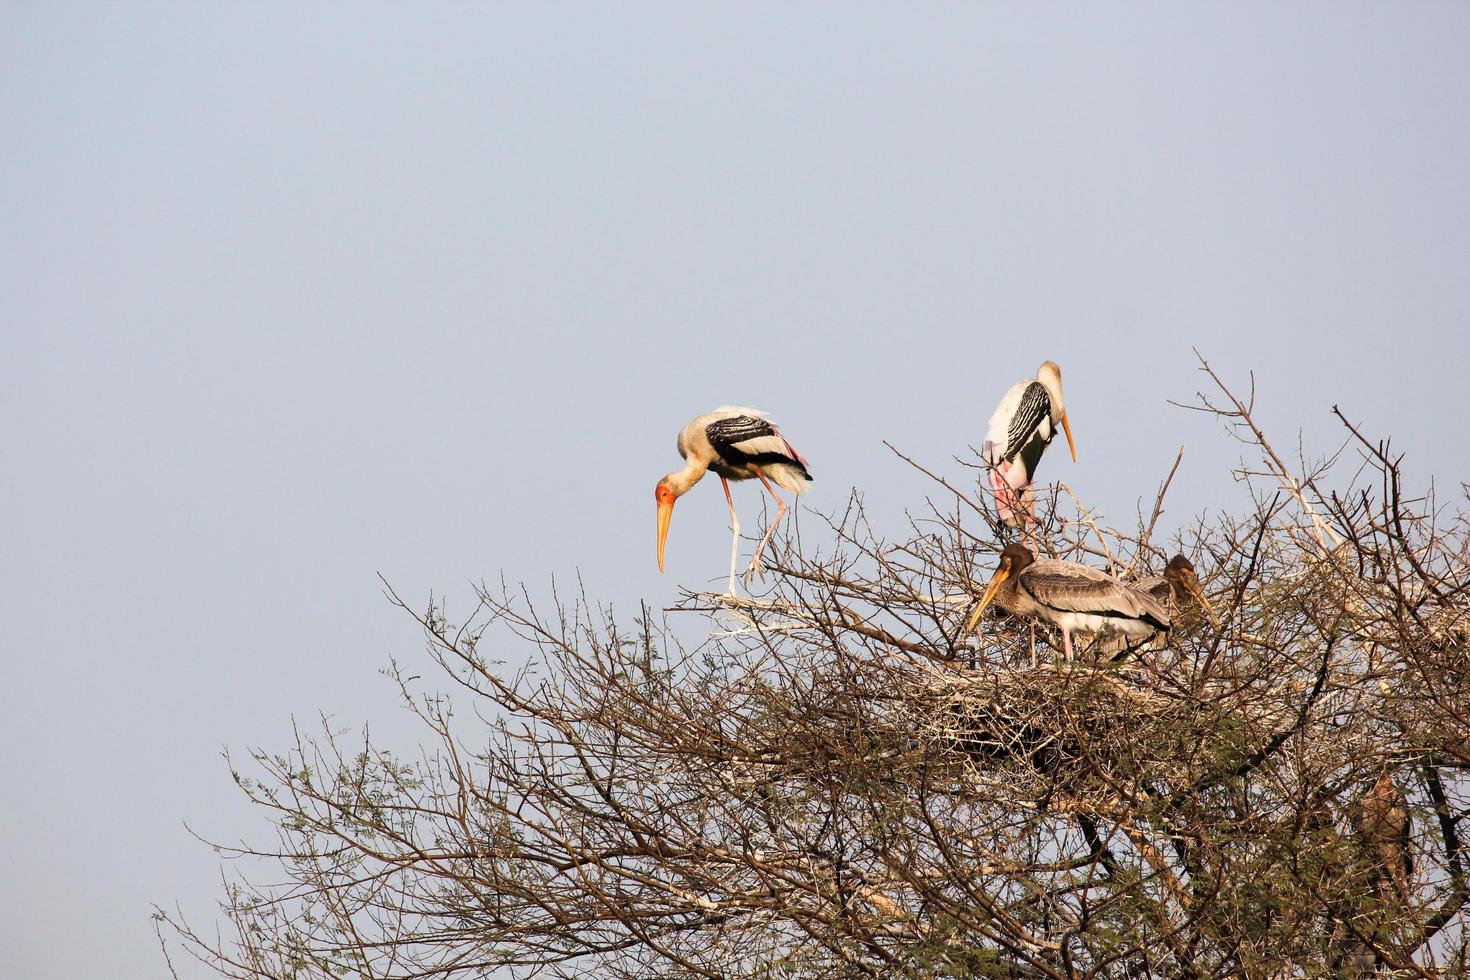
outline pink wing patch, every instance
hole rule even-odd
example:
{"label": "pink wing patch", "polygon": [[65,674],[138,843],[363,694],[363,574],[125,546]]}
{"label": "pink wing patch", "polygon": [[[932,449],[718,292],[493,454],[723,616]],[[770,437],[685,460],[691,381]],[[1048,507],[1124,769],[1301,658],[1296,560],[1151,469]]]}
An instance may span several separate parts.
{"label": "pink wing patch", "polygon": [[780,438],[788,453],[791,457],[797,460],[802,464],[803,468],[810,469],[809,461],[801,454],[796,450],[794,446],[781,435],[780,431],[776,426],[771,427],[779,439]]}
{"label": "pink wing patch", "polygon": [[[1003,462],[990,469],[990,481],[994,491],[997,513],[1008,526],[1019,526],[1017,510],[1022,509],[1022,495],[1030,483],[1024,467],[1010,462]],[[1029,502],[1025,508],[1029,515],[1031,508]]]}

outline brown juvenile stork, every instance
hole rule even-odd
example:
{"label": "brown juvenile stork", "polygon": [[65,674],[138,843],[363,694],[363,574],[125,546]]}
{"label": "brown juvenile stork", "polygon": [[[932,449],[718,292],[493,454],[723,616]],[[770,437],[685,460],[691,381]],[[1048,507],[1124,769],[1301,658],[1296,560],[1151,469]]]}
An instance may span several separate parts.
{"label": "brown juvenile stork", "polygon": [[1166,565],[1163,575],[1148,577],[1133,583],[1133,587],[1148,593],[1172,613],[1182,613],[1188,610],[1190,601],[1194,601],[1202,608],[1213,625],[1218,628],[1219,622],[1213,609],[1200,586],[1197,572],[1191,562],[1182,554],[1176,554]]}
{"label": "brown juvenile stork", "polygon": [[[1190,611],[1191,605],[1197,603],[1215,628],[1219,629],[1219,622],[1199,583],[1198,576],[1191,562],[1182,554],[1176,554],[1166,565],[1163,575],[1147,577],[1128,583],[1133,588],[1148,594],[1170,613],[1171,624]],[[1134,649],[1126,637],[1114,635],[1101,638],[1094,648],[1101,654],[1112,654],[1113,661],[1123,659]]]}
{"label": "brown juvenile stork", "polygon": [[1412,848],[1412,820],[1407,800],[1390,775],[1382,772],[1370,789],[1358,800],[1351,817],[1355,835],[1371,869],[1370,878],[1374,892],[1381,902],[1391,895],[1405,908],[1411,897],[1411,886],[1414,867]]}
{"label": "brown juvenile stork", "polygon": [[1151,595],[1129,586],[1114,577],[1089,566],[1052,559],[1037,559],[1023,544],[1012,542],[1002,550],[998,568],[970,619],[966,632],[974,630],[991,601],[1013,614],[1040,619],[1062,630],[1065,658],[1073,659],[1072,633],[1115,634],[1138,640],[1170,629],[1170,615]]}
{"label": "brown juvenile stork", "polygon": [[812,479],[806,459],[782,436],[778,428],[757,409],[725,405],[690,421],[679,433],[677,447],[686,464],[683,469],[664,476],[656,486],[658,563],[661,572],[665,567],[663,552],[675,502],[711,469],[720,476],[732,522],[732,549],[728,593],[735,594],[736,570],[740,529],[728,481],[757,478],[776,500],[777,512],[748,565],[746,576],[759,567],[760,555],[788,508],[772,484],[799,495],[805,493]]}

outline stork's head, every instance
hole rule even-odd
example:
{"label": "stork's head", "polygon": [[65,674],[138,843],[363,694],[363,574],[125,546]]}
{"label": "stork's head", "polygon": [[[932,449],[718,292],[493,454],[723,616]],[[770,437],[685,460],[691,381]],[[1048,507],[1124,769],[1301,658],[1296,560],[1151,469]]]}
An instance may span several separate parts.
{"label": "stork's head", "polygon": [[657,509],[657,555],[659,568],[662,573],[665,568],[664,551],[669,526],[675,502],[682,491],[676,491],[673,481],[670,476],[666,476],[657,483],[655,490],[655,497]]}
{"label": "stork's head", "polygon": [[1048,360],[1042,363],[1037,373],[1037,380],[1046,388],[1051,405],[1052,421],[1053,425],[1060,424],[1066,436],[1073,461],[1076,461],[1075,444],[1066,412],[1064,401],[1060,368],[1056,362]]}
{"label": "stork's head", "polygon": [[1011,542],[1002,550],[997,570],[970,619],[966,632],[973,631],[979,622],[984,610],[990,605],[1001,586],[1009,579],[1018,575],[1035,560],[1031,551],[1018,542]]}
{"label": "stork's head", "polygon": [[1218,628],[1219,622],[1199,583],[1198,576],[1191,562],[1183,554],[1177,554],[1168,563],[1164,572],[1164,578],[1169,581],[1171,588],[1177,600],[1186,595],[1192,596],[1205,611],[1213,625]]}

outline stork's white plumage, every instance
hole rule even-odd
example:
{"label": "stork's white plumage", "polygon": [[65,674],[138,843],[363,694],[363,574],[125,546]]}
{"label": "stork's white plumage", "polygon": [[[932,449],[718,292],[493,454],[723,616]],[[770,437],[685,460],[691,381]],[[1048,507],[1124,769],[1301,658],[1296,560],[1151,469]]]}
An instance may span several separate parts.
{"label": "stork's white plumage", "polygon": [[659,568],[663,572],[665,543],[675,501],[712,469],[721,479],[732,521],[732,545],[729,592],[735,594],[735,573],[738,555],[739,524],[727,481],[757,478],[776,500],[777,512],[751,559],[746,575],[758,568],[760,557],[775,528],[788,508],[771,483],[800,495],[806,492],[812,479],[806,459],[782,436],[779,429],[758,409],[736,406],[723,406],[692,420],[678,435],[678,450],[687,463],[683,469],[662,477],[656,487]]}
{"label": "stork's white plumage", "polygon": [[988,469],[999,515],[1009,526],[1020,527],[1034,521],[1034,501],[1031,488],[1042,454],[1055,436],[1059,425],[1066,435],[1072,458],[1076,461],[1076,451],[1064,404],[1060,368],[1054,361],[1046,361],[1040,366],[1036,378],[1017,381],[1004,395],[990,419],[982,454]]}
{"label": "stork's white plumage", "polygon": [[1130,587],[1102,571],[1080,564],[1050,559],[1036,559],[1029,549],[1014,541],[1002,550],[998,569],[968,623],[967,632],[974,629],[985,609],[992,601],[1013,614],[1040,619],[1056,626],[1062,630],[1065,656],[1069,661],[1073,658],[1072,633],[1116,634],[1137,640],[1170,629],[1170,614],[1150,595]]}

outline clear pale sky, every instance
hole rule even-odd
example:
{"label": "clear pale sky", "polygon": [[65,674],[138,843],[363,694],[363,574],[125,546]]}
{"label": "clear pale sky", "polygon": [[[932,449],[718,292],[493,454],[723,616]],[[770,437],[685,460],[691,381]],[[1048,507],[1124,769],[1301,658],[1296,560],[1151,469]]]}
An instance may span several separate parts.
{"label": "clear pale sky", "polygon": [[[293,715],[415,743],[380,670],[391,657],[422,664],[417,632],[381,598],[377,571],[411,598],[442,591],[463,606],[472,579],[523,578],[537,595],[580,572],[590,594],[626,610],[723,577],[729,537],[718,484],[700,485],[676,510],[665,577],[655,571],[653,483],[678,464],[674,435],[691,416],[728,401],[767,408],[811,461],[818,482],[802,506],[832,510],[860,485],[880,526],[893,532],[929,488],[881,448],[885,437],[954,475],[1004,388],[1049,356],[1062,362],[1080,461],[1054,448],[1041,470],[1120,520],[1154,492],[1180,444],[1188,447],[1168,521],[1243,503],[1228,473],[1239,452],[1214,421],[1167,406],[1198,389],[1191,346],[1239,383],[1256,369],[1261,419],[1287,448],[1335,449],[1334,402],[1406,452],[1414,479],[1448,490],[1470,475],[1461,417],[1470,339],[1470,6],[1452,3],[800,5],[10,3],[0,7],[0,645],[5,681],[0,730],[0,976],[153,978],[163,972],[147,920],[155,901],[210,922],[220,861],[186,832],[269,841],[271,828],[239,798],[219,752],[286,745]],[[759,526],[754,488],[736,488],[747,529]]]}

